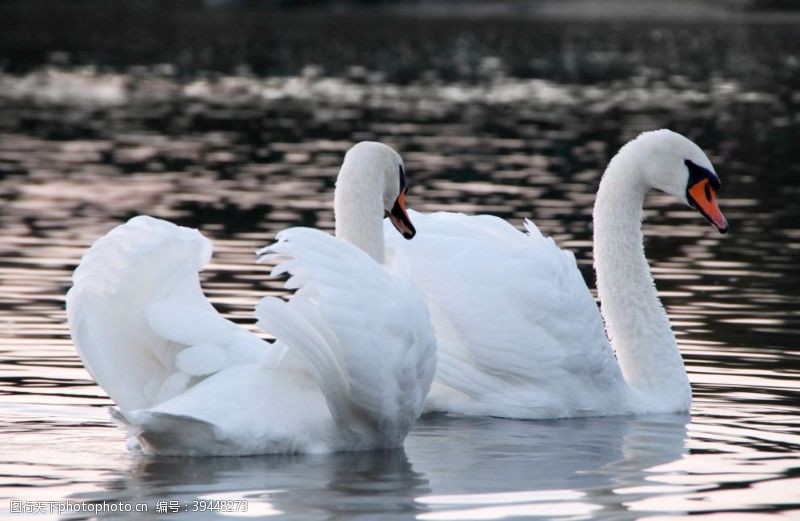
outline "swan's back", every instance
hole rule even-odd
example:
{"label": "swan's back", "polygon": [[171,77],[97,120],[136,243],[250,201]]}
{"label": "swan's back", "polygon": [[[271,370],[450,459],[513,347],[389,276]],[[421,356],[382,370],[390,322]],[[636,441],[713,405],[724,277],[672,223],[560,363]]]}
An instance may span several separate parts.
{"label": "swan's back", "polygon": [[431,392],[430,408],[470,414],[483,414],[521,418],[543,418],[595,414],[624,395],[624,381],[605,335],[602,318],[571,253],[558,248],[551,239],[543,236],[532,222],[526,222],[527,233],[520,232],[502,219],[487,215],[473,216],[451,213],[421,214],[414,211],[411,216],[419,231],[413,241],[405,242],[392,238],[388,241],[396,259],[414,280],[428,304],[437,334],[439,361],[436,380],[441,385]]}
{"label": "swan's back", "polygon": [[271,296],[261,300],[256,310],[259,325],[282,341],[306,362],[324,394],[335,422],[356,434],[351,440],[342,440],[352,448],[372,446],[395,447],[401,444],[411,426],[421,412],[436,369],[436,340],[425,303],[409,280],[394,276],[363,251],[353,245],[318,230],[293,227],[280,233],[278,242],[264,250],[263,261],[280,261],[272,274],[290,273],[287,288],[300,288],[287,303]]}

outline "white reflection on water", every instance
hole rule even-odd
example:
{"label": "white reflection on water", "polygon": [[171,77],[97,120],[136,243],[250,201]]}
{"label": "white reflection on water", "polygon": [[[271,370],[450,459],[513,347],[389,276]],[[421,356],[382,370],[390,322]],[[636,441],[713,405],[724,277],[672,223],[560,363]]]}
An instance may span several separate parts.
{"label": "white reflection on water", "polygon": [[[10,499],[154,502],[203,498],[247,499],[248,514],[295,519],[490,519],[517,517],[625,519],[704,512],[776,512],[790,515],[800,509],[800,437],[798,363],[798,280],[796,217],[772,187],[792,183],[749,156],[736,156],[752,136],[738,133],[747,123],[736,118],[744,103],[761,111],[791,112],[777,94],[753,95],[722,79],[687,87],[684,80],[645,90],[640,83],[585,86],[506,78],[478,86],[455,83],[397,85],[313,76],[276,79],[233,78],[185,83],[175,79],[131,82],[90,71],[54,74],[40,71],[25,77],[0,77],[0,328],[0,436],[0,501],[5,509]],[[123,433],[108,422],[106,395],[89,378],[71,347],[64,321],[63,301],[70,274],[86,246],[109,229],[134,213],[149,213],[199,227],[215,241],[214,263],[201,275],[208,296],[224,314],[252,329],[251,309],[259,297],[283,291],[253,264],[253,251],[289,224],[332,228],[331,185],[343,152],[354,140],[383,138],[404,152],[411,189],[409,203],[419,209],[497,213],[517,224],[527,216],[573,251],[587,279],[592,282],[590,212],[599,175],[612,151],[642,127],[655,124],[695,130],[697,113],[728,115],[704,122],[718,138],[715,162],[726,186],[720,196],[734,231],[721,239],[693,213],[660,195],[648,198],[646,245],[660,293],[674,324],[695,394],[692,415],[520,422],[492,419],[426,418],[411,432],[404,451],[318,456],[151,460],[126,452]]]}
{"label": "white reflection on water", "polygon": [[[592,419],[573,421],[517,422],[504,420],[433,417],[423,420],[406,442],[406,450],[344,454],[195,459],[128,457],[114,465],[102,462],[103,472],[81,477],[93,480],[96,486],[66,495],[70,500],[148,502],[153,510],[157,500],[176,500],[189,506],[194,499],[248,499],[248,513],[282,514],[300,520],[319,514],[368,519],[387,514],[419,515],[420,519],[493,519],[511,515],[572,516],[592,512],[617,517],[626,511],[621,502],[659,495],[693,492],[703,487],[647,489],[648,481],[683,474],[662,465],[674,463],[686,455],[686,415],[642,418]],[[76,430],[57,436],[63,444],[60,450],[79,450],[90,442]],[[114,431],[105,441],[95,440],[91,450],[119,454],[122,435]],[[65,470],[75,463],[67,460],[57,464]],[[29,456],[33,464],[42,454]],[[191,513],[180,514],[191,519]]]}

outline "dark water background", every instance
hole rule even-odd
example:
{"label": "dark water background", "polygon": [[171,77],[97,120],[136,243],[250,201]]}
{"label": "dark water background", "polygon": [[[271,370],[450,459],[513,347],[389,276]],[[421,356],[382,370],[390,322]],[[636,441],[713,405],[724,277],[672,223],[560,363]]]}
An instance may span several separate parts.
{"label": "dark water background", "polygon": [[[250,515],[279,515],[299,519],[498,519],[508,517],[599,519],[673,518],[696,513],[716,513],[715,519],[754,519],[766,515],[800,516],[800,262],[800,27],[789,17],[779,20],[568,21],[502,17],[453,19],[373,13],[197,11],[132,9],[123,3],[101,11],[55,3],[47,10],[14,1],[0,7],[0,317],[0,507],[5,515],[11,499],[147,502],[152,510],[157,500],[248,499]],[[344,152],[356,141],[373,138],[393,145],[404,155],[410,184],[409,204],[416,209],[495,213],[518,225],[527,216],[577,256],[587,282],[593,286],[590,215],[600,174],[618,147],[641,131],[663,126],[684,133],[707,151],[723,181],[720,203],[733,228],[721,237],[696,214],[663,195],[651,194],[646,205],[646,246],[660,294],[669,313],[692,381],[695,401],[691,415],[530,422],[436,417],[421,420],[401,452],[197,460],[140,458],[126,451],[122,432],[111,425],[106,408],[111,402],[87,375],[70,343],[63,308],[69,277],[84,250],[101,234],[133,215],[146,213],[198,228],[215,241],[215,256],[202,277],[206,292],[219,311],[252,329],[251,308],[262,295],[282,291],[254,262],[253,252],[285,227],[299,224],[332,229],[332,184]]]}

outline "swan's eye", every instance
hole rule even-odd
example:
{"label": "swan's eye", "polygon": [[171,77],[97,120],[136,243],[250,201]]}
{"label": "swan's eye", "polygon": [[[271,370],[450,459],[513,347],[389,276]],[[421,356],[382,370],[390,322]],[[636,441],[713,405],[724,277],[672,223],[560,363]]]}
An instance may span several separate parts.
{"label": "swan's eye", "polygon": [[686,188],[687,198],[691,206],[695,207],[696,203],[690,193],[691,189],[700,183],[706,181],[703,192],[707,200],[712,200],[713,197],[720,188],[721,184],[715,173],[710,170],[700,166],[688,159],[684,161],[689,173],[689,177]]}
{"label": "swan's eye", "polygon": [[699,166],[689,160],[684,160],[689,172],[689,178],[686,189],[686,198],[690,206],[696,209],[722,233],[728,232],[728,223],[718,206],[715,197],[720,185],[719,179],[714,172],[705,168]]}
{"label": "swan's eye", "polygon": [[402,193],[407,190],[407,184],[403,165],[399,165],[399,189],[400,193]]}

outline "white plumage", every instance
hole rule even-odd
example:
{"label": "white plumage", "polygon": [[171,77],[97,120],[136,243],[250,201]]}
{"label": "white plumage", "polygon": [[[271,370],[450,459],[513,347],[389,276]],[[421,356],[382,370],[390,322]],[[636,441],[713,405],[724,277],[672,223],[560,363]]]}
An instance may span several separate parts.
{"label": "white plumage", "polygon": [[[603,319],[571,253],[559,249],[551,239],[544,237],[530,220],[525,223],[526,234],[497,217],[448,213],[410,214],[419,232],[415,240],[407,243],[389,236],[388,249],[402,252],[402,270],[412,277],[428,305],[436,331],[438,347],[438,369],[426,410],[527,419],[688,411],[692,392],[665,312],[658,299],[642,248],[641,215],[645,194],[653,186],[669,192],[686,202],[690,179],[685,160],[689,160],[712,176],[716,176],[705,154],[689,140],[672,132],[664,130],[644,134],[624,147],[611,162],[603,178],[595,209],[595,257],[599,291],[611,343],[606,336]],[[725,232],[727,225],[719,212],[718,228]]]}
{"label": "white plumage", "polygon": [[[346,426],[348,447],[395,447],[400,445],[413,422],[420,414],[434,374],[436,361],[435,339],[425,304],[409,280],[394,277],[364,252],[352,245],[317,230],[298,228],[281,232],[278,243],[263,250],[261,260],[286,259],[276,266],[275,272],[287,271],[293,274],[286,286],[299,289],[288,303],[276,298],[264,298],[255,311],[261,327],[286,343],[300,356],[321,388],[330,412],[337,424]],[[314,262],[303,262],[303,255],[314,258]]]}
{"label": "white plumage", "polygon": [[414,280],[423,294],[436,330],[438,349],[438,369],[427,409],[437,411],[516,418],[544,418],[597,414],[598,393],[609,397],[605,406],[616,402],[624,408],[624,381],[604,332],[602,318],[570,252],[560,250],[551,239],[541,235],[533,223],[526,222],[527,233],[522,233],[502,219],[489,215],[473,216],[441,212],[426,215],[411,211],[410,215],[418,231],[417,237],[406,245],[389,238],[390,246],[402,249]]}
{"label": "white plumage", "polygon": [[199,232],[146,216],[139,216],[116,228],[100,239],[87,251],[73,276],[73,287],[67,295],[68,318],[78,351],[90,372],[118,405],[125,410],[145,408],[164,401],[182,392],[199,378],[233,365],[256,362],[263,353],[266,344],[251,333],[220,316],[202,294],[197,273],[210,260],[212,245]]}
{"label": "white plumage", "polygon": [[[278,261],[274,274],[289,273],[287,287],[298,290],[289,301],[265,297],[256,308],[259,325],[279,339],[273,346],[219,315],[202,294],[197,273],[211,257],[211,243],[197,231],[142,215],[112,230],[88,250],[73,277],[74,284],[66,299],[72,339],[88,370],[120,408],[115,414],[145,452],[172,455],[230,455],[372,449],[400,446],[422,407],[435,371],[435,340],[426,307],[411,283],[387,272],[383,265],[355,245],[317,230],[298,228],[282,231],[276,243],[260,251],[262,261]],[[336,189],[342,204],[374,206],[372,199],[379,201],[379,212],[361,212],[363,222],[349,221],[354,237],[363,229],[382,229],[383,199],[393,202],[400,197],[397,154],[383,144],[359,144],[349,152],[339,176],[351,179],[360,190]]]}

